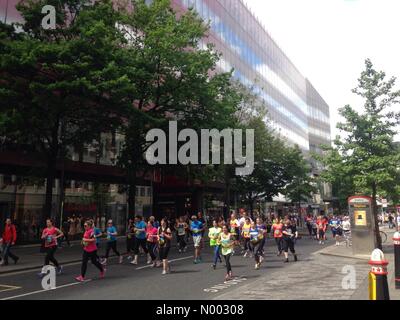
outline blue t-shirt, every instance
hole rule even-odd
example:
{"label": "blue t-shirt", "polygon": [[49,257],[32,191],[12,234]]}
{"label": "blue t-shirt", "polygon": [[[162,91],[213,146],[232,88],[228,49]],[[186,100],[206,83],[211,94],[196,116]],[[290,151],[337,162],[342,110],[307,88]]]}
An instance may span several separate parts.
{"label": "blue t-shirt", "polygon": [[191,230],[193,234],[194,237],[199,236],[201,236],[201,231],[198,231],[203,228],[203,223],[197,220],[198,221],[192,221],[191,224]]}
{"label": "blue t-shirt", "polygon": [[117,233],[117,228],[116,230],[115,226],[110,226],[112,227],[107,227],[107,240],[110,242],[116,241],[116,237],[110,234]]}
{"label": "blue t-shirt", "polygon": [[[139,239],[146,239],[146,231],[136,231],[135,234],[136,238]],[[135,223],[135,227],[138,229],[146,229],[146,223],[144,221],[140,221]]]}
{"label": "blue t-shirt", "polygon": [[[94,235],[97,236],[101,234],[102,233],[100,229],[96,227],[94,229]],[[96,237],[96,244],[97,246],[100,242],[100,237]]]}

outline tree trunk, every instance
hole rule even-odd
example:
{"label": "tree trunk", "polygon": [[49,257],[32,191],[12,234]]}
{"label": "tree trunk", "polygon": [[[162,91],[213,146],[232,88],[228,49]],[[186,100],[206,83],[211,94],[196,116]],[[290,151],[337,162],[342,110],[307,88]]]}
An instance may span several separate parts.
{"label": "tree trunk", "polygon": [[46,189],[45,201],[43,213],[42,218],[42,223],[44,223],[46,219],[51,218],[52,208],[52,204],[53,192],[54,182],[56,174],[56,161],[57,161],[56,157],[49,157],[47,162]]}
{"label": "tree trunk", "polygon": [[250,215],[249,215],[252,219],[254,218],[253,215],[254,203],[254,199],[250,196],[249,198],[248,196],[249,203],[249,207]]}
{"label": "tree trunk", "polygon": [[372,185],[372,209],[373,223],[375,238],[375,242],[376,248],[378,248],[382,250],[382,239],[380,233],[378,218],[377,201],[376,203],[377,191],[377,187],[375,182],[373,182]]}
{"label": "tree trunk", "polygon": [[133,170],[133,173],[129,173],[128,176],[128,206],[129,210],[128,215],[129,213],[129,218],[134,218],[136,214],[135,206],[136,204],[136,172],[137,171]]}

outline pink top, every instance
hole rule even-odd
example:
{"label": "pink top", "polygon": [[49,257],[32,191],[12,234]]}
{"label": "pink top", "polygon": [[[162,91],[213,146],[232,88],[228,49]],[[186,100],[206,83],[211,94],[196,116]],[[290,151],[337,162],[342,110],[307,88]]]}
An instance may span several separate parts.
{"label": "pink top", "polygon": [[53,227],[49,228],[45,228],[42,233],[42,237],[44,237],[45,245],[46,248],[57,246],[57,240],[55,237],[57,236],[58,232],[57,233],[57,228]]}
{"label": "pink top", "polygon": [[158,229],[152,226],[148,227],[147,226],[146,229],[147,241],[152,243],[156,243],[158,239]]}
{"label": "pink top", "polygon": [[[97,249],[96,241],[90,242],[84,242],[83,240],[83,246],[84,251],[89,252],[89,253],[92,252],[96,251]],[[83,239],[95,239],[94,236],[94,230],[93,228],[86,230],[83,236]]]}

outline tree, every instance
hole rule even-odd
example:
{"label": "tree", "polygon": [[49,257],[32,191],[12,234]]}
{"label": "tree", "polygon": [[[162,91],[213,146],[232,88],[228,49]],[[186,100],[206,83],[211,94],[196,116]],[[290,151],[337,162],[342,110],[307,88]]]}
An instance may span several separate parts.
{"label": "tree", "polygon": [[400,161],[400,155],[394,144],[394,137],[396,133],[396,127],[399,123],[400,114],[392,111],[390,107],[399,103],[400,91],[394,90],[396,78],[387,79],[384,72],[375,70],[371,61],[366,59],[365,68],[358,81],[358,87],[352,91],[364,99],[363,113],[360,113],[348,105],[340,110],[340,115],[344,118],[344,122],[336,125],[345,135],[336,137],[333,148],[325,148],[326,155],[322,160],[326,166],[325,177],[337,175],[341,177],[345,176],[351,178],[357,191],[362,192],[366,190],[372,197],[372,208],[377,247],[381,247],[381,239],[379,231],[377,205],[376,201],[379,189],[384,190],[389,186],[396,185],[396,179],[398,175],[398,168]]}
{"label": "tree", "polygon": [[[69,147],[89,143],[98,138],[101,132],[109,132],[121,121],[120,110],[133,88],[121,66],[122,48],[126,40],[116,25],[121,16],[110,0],[103,0],[94,2],[83,0],[61,0],[41,1],[23,0],[16,6],[25,21],[20,25],[22,32],[14,26],[0,25],[0,108],[0,136],[4,136],[9,143],[17,145],[21,149],[38,152],[46,165],[46,198],[42,218],[50,217],[52,208],[52,191],[57,168],[57,160],[66,153]],[[56,7],[57,21],[56,29],[45,30],[41,26],[42,15],[41,10],[45,4]]]}
{"label": "tree", "polygon": [[305,160],[303,155],[298,148],[294,148],[292,155],[292,160],[293,164],[290,168],[293,172],[292,180],[289,184],[285,186],[283,193],[294,203],[298,204],[298,211],[301,215],[301,202],[307,202],[311,198],[312,194],[317,192],[317,189],[315,185],[316,181],[313,178],[311,174],[311,167],[309,163]]}
{"label": "tree", "polygon": [[[211,128],[228,128],[233,124],[231,115],[236,111],[236,95],[230,84],[231,73],[214,73],[219,56],[211,45],[199,50],[200,41],[207,35],[208,26],[192,10],[178,15],[172,8],[170,0],[157,0],[149,4],[142,0],[130,1],[134,10],[125,16],[122,26],[129,44],[126,48],[126,74],[134,85],[135,93],[132,97],[131,106],[119,131],[126,137],[118,162],[127,172],[127,183],[129,187],[129,213],[134,215],[135,207],[134,191],[137,181],[137,177],[152,169],[144,158],[144,154],[149,146],[145,139],[146,133],[153,128],[159,128],[168,131],[168,121],[177,119],[179,128],[190,128],[196,130]],[[183,168],[175,164],[162,169],[180,171],[190,179],[196,174],[200,174],[204,168],[189,166]]]}

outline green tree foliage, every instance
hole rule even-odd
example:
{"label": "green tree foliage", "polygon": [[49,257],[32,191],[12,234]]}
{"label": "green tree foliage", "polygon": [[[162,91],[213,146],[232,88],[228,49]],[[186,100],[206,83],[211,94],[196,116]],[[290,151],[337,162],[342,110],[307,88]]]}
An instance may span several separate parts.
{"label": "green tree foliage", "polygon": [[[375,70],[370,60],[365,60],[365,68],[358,81],[358,87],[352,91],[364,100],[363,112],[361,114],[348,105],[340,110],[340,115],[344,118],[344,122],[336,125],[343,133],[342,137],[338,136],[335,140],[333,148],[325,148],[326,156],[321,159],[328,169],[322,175],[327,181],[336,182],[343,178],[344,187],[354,186],[356,192],[366,192],[373,197],[373,214],[375,221],[376,246],[381,246],[381,242],[377,218],[377,208],[376,201],[379,190],[393,190],[398,183],[398,171],[400,160],[400,153],[395,149],[394,138],[400,117],[399,113],[393,111],[395,105],[399,103],[400,92],[394,89],[396,78],[391,78],[387,80],[384,72]],[[352,181],[348,181],[349,176]]]}

